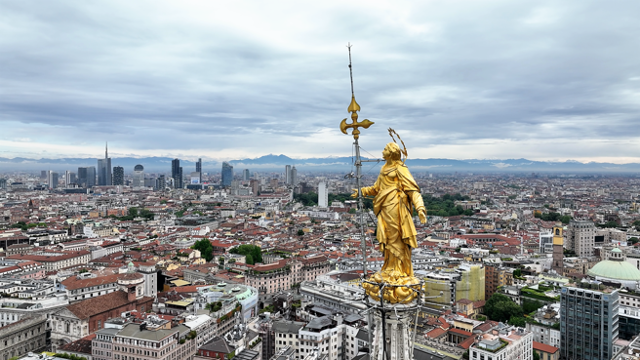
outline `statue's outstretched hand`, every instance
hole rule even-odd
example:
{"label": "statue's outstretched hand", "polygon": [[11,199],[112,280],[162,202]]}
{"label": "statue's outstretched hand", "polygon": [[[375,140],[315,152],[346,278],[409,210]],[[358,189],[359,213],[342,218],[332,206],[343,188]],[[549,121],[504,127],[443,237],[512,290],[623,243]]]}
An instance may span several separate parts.
{"label": "statue's outstretched hand", "polygon": [[422,224],[426,223],[427,219],[426,209],[420,209],[418,212],[419,217]]}
{"label": "statue's outstretched hand", "polygon": [[352,194],[351,195],[352,198],[357,198],[358,196],[358,189],[352,189],[354,193]]}

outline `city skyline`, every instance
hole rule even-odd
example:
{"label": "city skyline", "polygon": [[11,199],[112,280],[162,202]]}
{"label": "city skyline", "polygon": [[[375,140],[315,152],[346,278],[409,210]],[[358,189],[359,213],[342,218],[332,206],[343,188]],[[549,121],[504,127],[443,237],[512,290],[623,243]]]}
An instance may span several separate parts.
{"label": "city skyline", "polygon": [[[640,70],[635,61],[636,3],[610,4],[591,2],[556,3],[552,2],[516,3],[505,1],[490,2],[403,4],[377,2],[365,4],[334,2],[296,6],[296,16],[290,16],[290,4],[284,2],[240,4],[146,2],[68,3],[63,1],[36,6],[30,1],[0,4],[0,18],[6,29],[0,40],[2,125],[7,131],[0,138],[0,157],[39,157],[100,156],[105,139],[114,147],[113,157],[158,155],[177,158],[212,158],[220,161],[268,153],[294,154],[301,157],[350,155],[352,142],[337,129],[350,101],[347,42],[353,43],[355,97],[362,107],[361,116],[377,123],[362,134],[361,145],[375,155],[389,140],[385,129],[394,127],[412,150],[411,158],[503,158],[507,157],[546,160],[606,161],[616,163],[639,162],[640,146],[634,130],[639,121]],[[357,20],[344,21],[344,14],[358,13]]]}

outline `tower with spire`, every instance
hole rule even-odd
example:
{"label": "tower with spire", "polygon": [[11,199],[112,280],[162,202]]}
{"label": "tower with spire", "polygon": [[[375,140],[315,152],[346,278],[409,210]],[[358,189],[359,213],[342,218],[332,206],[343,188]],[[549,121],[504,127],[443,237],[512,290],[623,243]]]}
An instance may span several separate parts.
{"label": "tower with spire", "polygon": [[98,159],[98,186],[108,186],[112,185],[112,176],[111,159],[108,155],[108,143],[105,143],[105,159]]}

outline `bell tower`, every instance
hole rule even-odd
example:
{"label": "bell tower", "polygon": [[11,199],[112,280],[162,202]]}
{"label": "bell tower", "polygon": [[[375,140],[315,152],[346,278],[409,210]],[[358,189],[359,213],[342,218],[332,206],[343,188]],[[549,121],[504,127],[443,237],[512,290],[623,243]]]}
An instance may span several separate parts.
{"label": "bell tower", "polygon": [[553,227],[553,255],[552,270],[553,270],[560,275],[563,275],[563,260],[564,256],[563,239],[563,230],[562,225],[558,224]]}

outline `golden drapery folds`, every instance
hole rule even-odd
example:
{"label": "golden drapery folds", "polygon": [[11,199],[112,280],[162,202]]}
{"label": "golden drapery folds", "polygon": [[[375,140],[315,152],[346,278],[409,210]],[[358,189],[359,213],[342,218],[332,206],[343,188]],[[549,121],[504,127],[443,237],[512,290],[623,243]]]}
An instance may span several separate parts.
{"label": "golden drapery folds", "polygon": [[373,186],[361,188],[364,196],[374,196],[374,212],[378,221],[376,236],[380,246],[380,250],[384,255],[384,263],[380,271],[376,273],[363,285],[368,295],[379,301],[380,287],[383,283],[391,286],[384,288],[384,299],[392,303],[406,303],[412,301],[416,296],[416,292],[407,287],[398,287],[393,285],[416,285],[411,287],[418,288],[419,280],[414,275],[411,259],[411,249],[417,247],[416,232],[412,217],[414,208],[418,213],[422,222],[426,222],[426,211],[419,188],[408,169],[400,159],[401,155],[399,146],[395,143],[388,143],[382,154],[386,162]]}

